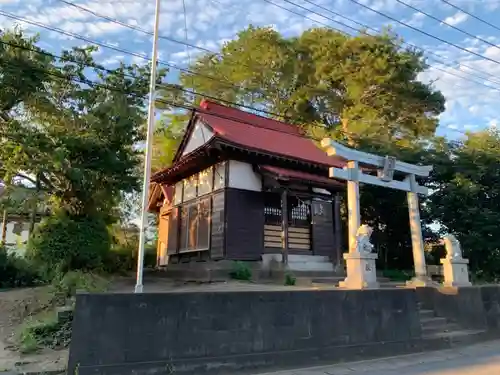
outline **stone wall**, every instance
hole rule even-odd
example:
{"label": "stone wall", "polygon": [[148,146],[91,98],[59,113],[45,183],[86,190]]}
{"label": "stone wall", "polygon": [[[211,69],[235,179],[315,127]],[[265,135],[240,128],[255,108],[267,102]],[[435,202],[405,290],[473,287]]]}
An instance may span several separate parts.
{"label": "stone wall", "polygon": [[226,292],[143,294],[78,294],[73,324],[73,334],[67,373],[119,375],[147,373],[170,374],[219,374],[259,368],[271,369],[276,367],[317,365],[325,361],[330,362],[396,354],[412,351],[420,344],[421,332],[415,291],[407,289],[389,289],[383,290],[349,291],[338,290],[324,291]]}

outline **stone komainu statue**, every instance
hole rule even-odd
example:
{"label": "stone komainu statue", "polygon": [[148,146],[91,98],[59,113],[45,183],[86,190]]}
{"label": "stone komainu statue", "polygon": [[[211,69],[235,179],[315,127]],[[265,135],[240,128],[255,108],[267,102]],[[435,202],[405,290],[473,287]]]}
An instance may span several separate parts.
{"label": "stone komainu statue", "polygon": [[373,230],[369,225],[363,224],[358,229],[356,235],[356,240],[352,249],[349,250],[352,252],[366,253],[371,253],[373,249],[373,245],[370,242],[370,238],[372,234]]}
{"label": "stone komainu statue", "polygon": [[449,234],[444,237],[444,243],[446,251],[446,258],[451,259],[462,259],[463,253],[462,255],[462,250],[460,244],[460,243],[456,237],[452,234]]}

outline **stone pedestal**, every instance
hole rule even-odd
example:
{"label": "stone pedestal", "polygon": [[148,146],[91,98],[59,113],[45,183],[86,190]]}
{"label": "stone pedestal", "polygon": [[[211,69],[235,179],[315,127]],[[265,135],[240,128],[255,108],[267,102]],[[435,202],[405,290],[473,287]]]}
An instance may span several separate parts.
{"label": "stone pedestal", "polygon": [[447,287],[455,287],[470,286],[472,285],[469,279],[468,266],[469,260],[461,258],[447,258],[449,257],[442,259],[441,258],[440,262],[443,266],[444,281],[443,285]]}
{"label": "stone pedestal", "polygon": [[379,288],[379,283],[377,282],[376,269],[376,264],[375,262],[378,257],[378,254],[370,253],[351,252],[344,254],[344,259],[346,260],[347,276],[345,280],[339,283],[339,287],[349,289],[356,289]]}

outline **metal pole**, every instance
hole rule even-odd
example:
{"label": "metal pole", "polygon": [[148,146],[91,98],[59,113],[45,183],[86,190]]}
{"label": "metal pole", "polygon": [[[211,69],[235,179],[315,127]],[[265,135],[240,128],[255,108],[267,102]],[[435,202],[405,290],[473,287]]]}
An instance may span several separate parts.
{"label": "metal pole", "polygon": [[148,217],[147,206],[148,202],[151,167],[152,142],[155,120],[155,97],[157,72],[157,58],[159,21],[160,9],[160,0],[156,0],[155,21],[154,25],[153,42],[151,66],[150,86],[149,91],[149,102],[147,132],[145,156],[144,169],[144,175],[142,195],[142,207],[139,244],[137,264],[137,275],[136,280],[135,293],[143,293],[143,278],[144,258],[146,235],[146,231],[148,224]]}

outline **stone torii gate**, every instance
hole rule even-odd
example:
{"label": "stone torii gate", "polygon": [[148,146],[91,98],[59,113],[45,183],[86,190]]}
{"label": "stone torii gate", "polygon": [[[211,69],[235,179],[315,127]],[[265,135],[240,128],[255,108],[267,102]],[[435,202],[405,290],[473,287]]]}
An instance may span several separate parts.
{"label": "stone torii gate", "polygon": [[[427,195],[428,189],[417,184],[416,177],[428,177],[432,170],[432,166],[422,166],[406,163],[389,156],[381,156],[352,149],[338,143],[329,138],[324,138],[321,144],[329,156],[337,156],[347,161],[347,166],[343,169],[331,167],[328,174],[332,178],[347,180],[349,247],[349,253],[343,255],[347,262],[348,277],[342,286],[353,288],[377,287],[375,267],[376,254],[365,254],[360,256],[360,253],[355,251],[357,240],[357,232],[361,225],[359,193],[359,184],[363,183],[375,185],[398,190],[406,191],[409,209],[409,221],[411,231],[415,276],[407,285],[412,286],[426,286],[433,283],[427,275],[420,216],[418,194]],[[363,173],[361,166],[377,169],[378,176]],[[402,180],[394,180],[394,172],[404,176]]]}

